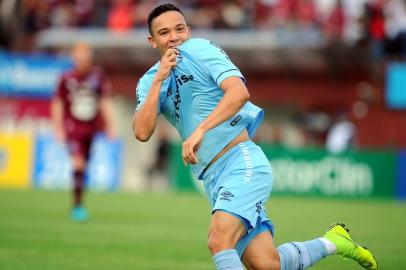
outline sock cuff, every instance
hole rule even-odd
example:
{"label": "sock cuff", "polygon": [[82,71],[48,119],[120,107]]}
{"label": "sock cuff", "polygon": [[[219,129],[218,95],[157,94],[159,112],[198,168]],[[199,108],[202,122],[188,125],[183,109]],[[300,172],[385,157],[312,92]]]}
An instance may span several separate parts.
{"label": "sock cuff", "polygon": [[221,256],[230,254],[235,253],[237,253],[235,249],[226,249],[221,251],[220,251],[213,255],[213,259],[215,260],[217,258]]}
{"label": "sock cuff", "polygon": [[241,262],[237,252],[235,249],[227,249],[216,253],[212,257],[215,264],[217,270],[242,270],[244,269]]}

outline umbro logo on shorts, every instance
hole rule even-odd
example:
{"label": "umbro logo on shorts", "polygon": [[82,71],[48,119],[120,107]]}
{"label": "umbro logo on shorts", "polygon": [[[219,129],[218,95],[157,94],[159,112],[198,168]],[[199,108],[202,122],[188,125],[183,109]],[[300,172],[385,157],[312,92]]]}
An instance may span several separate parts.
{"label": "umbro logo on shorts", "polygon": [[231,193],[232,192],[226,191],[223,192],[219,194],[222,196],[220,199],[221,200],[231,201],[231,198],[235,196]]}

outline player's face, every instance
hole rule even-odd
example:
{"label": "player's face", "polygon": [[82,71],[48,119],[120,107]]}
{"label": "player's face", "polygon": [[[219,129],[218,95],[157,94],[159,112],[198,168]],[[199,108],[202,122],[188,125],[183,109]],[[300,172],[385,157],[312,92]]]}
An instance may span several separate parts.
{"label": "player's face", "polygon": [[168,11],[156,17],[152,24],[151,28],[152,32],[152,36],[149,36],[148,39],[153,48],[158,49],[162,56],[166,51],[167,49],[175,47],[180,45],[186,41],[190,38],[190,29],[187,25],[185,19],[182,14],[176,11]]}
{"label": "player's face", "polygon": [[73,49],[72,56],[74,62],[75,68],[78,72],[86,73],[90,70],[93,63],[93,53],[91,49],[86,45],[80,45],[82,44],[78,45]]}

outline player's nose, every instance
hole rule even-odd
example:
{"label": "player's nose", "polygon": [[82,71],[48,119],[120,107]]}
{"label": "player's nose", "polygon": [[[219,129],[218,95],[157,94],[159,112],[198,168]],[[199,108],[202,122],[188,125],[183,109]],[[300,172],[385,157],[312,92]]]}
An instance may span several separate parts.
{"label": "player's nose", "polygon": [[175,42],[179,40],[180,38],[177,32],[176,31],[172,31],[171,30],[170,35],[169,37],[171,42]]}

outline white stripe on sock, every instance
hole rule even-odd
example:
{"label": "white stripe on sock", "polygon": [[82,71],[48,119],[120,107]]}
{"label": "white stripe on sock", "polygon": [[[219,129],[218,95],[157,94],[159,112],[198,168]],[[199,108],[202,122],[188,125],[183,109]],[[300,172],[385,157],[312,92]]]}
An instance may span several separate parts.
{"label": "white stripe on sock", "polygon": [[327,238],[321,237],[322,238],[318,238],[324,245],[326,248],[328,256],[329,255],[335,254],[337,252],[337,248],[336,248],[335,244],[328,240]]}

